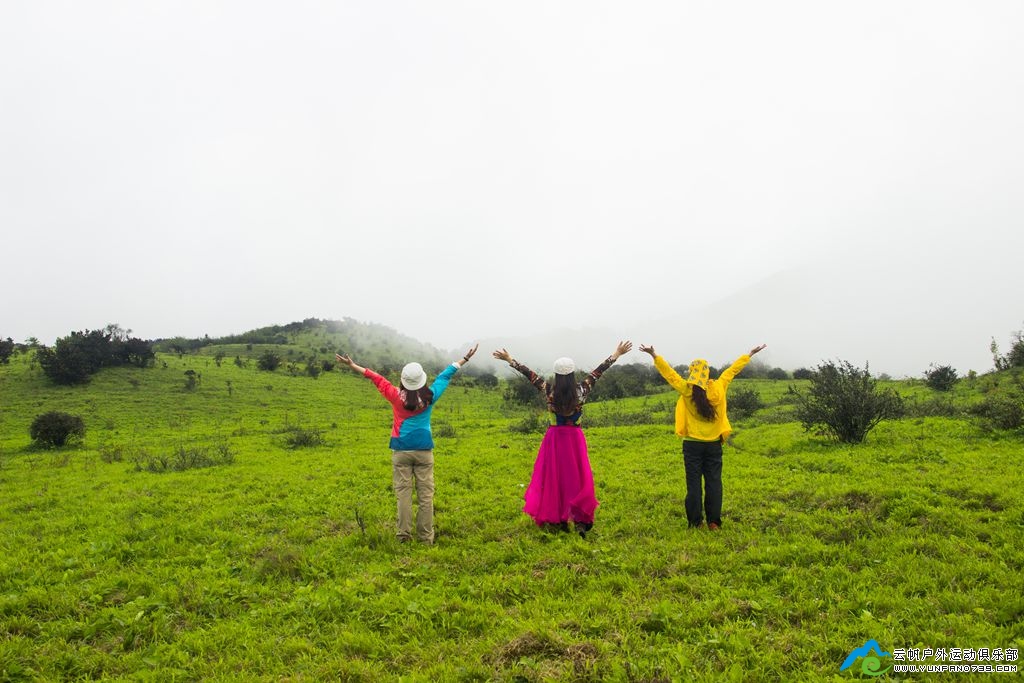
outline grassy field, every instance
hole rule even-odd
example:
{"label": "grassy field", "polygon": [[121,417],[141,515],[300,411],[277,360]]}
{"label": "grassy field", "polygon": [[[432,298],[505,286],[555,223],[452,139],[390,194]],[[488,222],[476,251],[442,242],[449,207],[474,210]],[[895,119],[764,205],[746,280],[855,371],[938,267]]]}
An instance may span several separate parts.
{"label": "grassy field", "polygon": [[[860,447],[840,445],[802,432],[785,401],[786,382],[736,381],[758,389],[768,406],[741,422],[726,453],[724,529],[718,533],[686,529],[680,443],[671,430],[672,393],[588,405],[586,430],[601,508],[589,538],[538,530],[520,509],[540,437],[527,410],[505,406],[501,393],[455,381],[435,410],[437,545],[399,544],[394,538],[388,433],[391,412],[367,380],[335,371],[314,379],[217,363],[207,356],[161,355],[154,369],[107,369],[82,388],[54,387],[21,355],[0,370],[0,681],[115,679],[151,681],[490,680],[842,680],[861,677],[858,669],[839,670],[846,656],[870,639],[892,648],[1020,648],[1024,643],[1024,442],[1019,434],[990,431],[963,417],[919,417],[881,424]],[[28,424],[47,409],[80,414],[89,428],[83,443],[54,452],[30,449]],[[181,471],[149,471],[188,452],[224,455],[225,465]],[[289,447],[297,433],[321,438],[319,447]],[[896,384],[904,393],[929,401],[927,388]],[[202,376],[195,390],[184,389],[188,369]],[[962,383],[952,401],[968,401],[974,390]]]}

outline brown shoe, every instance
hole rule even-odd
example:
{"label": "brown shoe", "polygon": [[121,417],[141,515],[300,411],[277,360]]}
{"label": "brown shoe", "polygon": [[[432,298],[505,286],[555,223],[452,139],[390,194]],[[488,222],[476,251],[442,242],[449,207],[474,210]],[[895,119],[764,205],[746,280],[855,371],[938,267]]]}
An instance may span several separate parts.
{"label": "brown shoe", "polygon": [[712,522],[708,524],[708,529],[712,531],[716,531],[720,529],[720,528],[719,524]]}

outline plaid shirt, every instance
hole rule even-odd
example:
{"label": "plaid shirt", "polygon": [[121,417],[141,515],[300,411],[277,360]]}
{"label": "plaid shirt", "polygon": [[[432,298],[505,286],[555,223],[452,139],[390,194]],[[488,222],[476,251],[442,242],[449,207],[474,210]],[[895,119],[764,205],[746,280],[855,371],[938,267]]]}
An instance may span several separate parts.
{"label": "plaid shirt", "polygon": [[585,376],[581,382],[577,383],[576,389],[577,399],[577,409],[572,415],[562,415],[557,412],[553,404],[553,396],[554,384],[548,382],[528,367],[513,359],[509,361],[510,366],[525,376],[533,386],[539,390],[545,397],[549,412],[556,413],[556,424],[576,424],[582,414],[582,408],[593,388],[594,384],[615,361],[615,357],[609,356],[600,365]]}

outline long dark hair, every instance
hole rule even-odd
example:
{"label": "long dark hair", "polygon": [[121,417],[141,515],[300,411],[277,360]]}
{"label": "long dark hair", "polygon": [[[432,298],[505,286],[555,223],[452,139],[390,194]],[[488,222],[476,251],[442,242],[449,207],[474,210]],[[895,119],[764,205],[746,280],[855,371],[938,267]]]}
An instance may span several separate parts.
{"label": "long dark hair", "polygon": [[573,374],[556,374],[553,388],[551,394],[551,404],[557,414],[565,416],[571,416],[579,410],[579,400],[575,378]]}
{"label": "long dark hair", "polygon": [[401,389],[400,398],[402,400],[404,408],[409,411],[415,411],[425,408],[431,404],[433,399],[433,391],[428,387],[424,386],[416,390]]}
{"label": "long dark hair", "polygon": [[716,407],[709,401],[705,389],[697,385],[692,385],[692,397],[698,414],[707,421],[713,421],[716,417]]}

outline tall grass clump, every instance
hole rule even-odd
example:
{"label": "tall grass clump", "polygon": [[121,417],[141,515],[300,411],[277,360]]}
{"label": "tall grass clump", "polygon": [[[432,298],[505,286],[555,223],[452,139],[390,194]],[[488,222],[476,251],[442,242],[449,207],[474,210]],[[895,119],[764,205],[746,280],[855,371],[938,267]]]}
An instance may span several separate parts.
{"label": "tall grass clump", "polygon": [[162,452],[154,454],[143,449],[137,452],[133,458],[136,471],[146,471],[155,473],[174,472],[232,464],[235,459],[234,453],[227,443],[221,443],[211,448],[207,447],[179,445],[177,449],[168,453]]}
{"label": "tall grass clump", "polygon": [[326,445],[326,440],[322,431],[318,429],[295,426],[288,429],[284,440],[287,446],[294,449],[299,448],[316,447]]}

